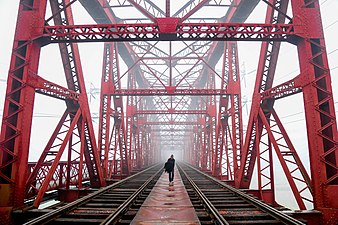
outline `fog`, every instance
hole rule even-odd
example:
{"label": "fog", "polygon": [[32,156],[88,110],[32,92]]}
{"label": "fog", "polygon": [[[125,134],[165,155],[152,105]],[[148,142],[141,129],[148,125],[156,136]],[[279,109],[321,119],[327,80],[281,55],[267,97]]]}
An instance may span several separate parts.
{"label": "fog", "polygon": [[[29,161],[37,161],[48,140],[66,107],[64,102],[37,94],[34,106],[34,115],[30,148]],[[299,94],[276,102],[275,107],[305,166],[309,172],[309,164],[304,112],[302,96]],[[100,86],[102,67],[103,43],[84,43],[79,46],[87,90],[90,101],[90,107],[93,118],[93,124],[97,135],[98,131],[99,96],[97,91]],[[0,19],[4,22],[0,45],[0,117],[2,118],[7,79],[16,21],[19,0],[0,1]],[[244,131],[246,131],[248,116],[250,110],[252,93],[255,80],[260,48],[260,42],[238,42],[241,77],[243,119]],[[338,0],[321,0],[322,19],[325,35],[333,88],[333,92],[336,105],[338,97],[338,53],[336,31],[338,27],[338,15],[335,11],[338,7]],[[158,149],[160,153],[160,160],[164,162],[173,154],[176,160],[183,160],[184,154],[184,146],[189,140],[189,136],[184,136],[185,131],[177,131],[187,129],[188,125],[174,125],[169,123],[165,125],[153,126],[163,131],[157,131],[157,137],[161,139]],[[66,86],[58,45],[48,45],[42,49],[40,62],[39,75],[62,86]],[[274,86],[291,79],[299,74],[299,67],[296,47],[288,43],[283,43],[281,47]],[[152,103],[154,108],[149,109],[167,110],[176,106],[178,110],[184,110],[195,109],[191,106],[194,98],[184,97],[164,97],[144,98],[144,100]],[[277,159],[275,161],[276,167],[275,171],[276,187],[278,191],[277,201],[292,208],[296,208],[295,201],[284,197],[291,193]],[[189,70],[184,64],[178,65],[171,72],[173,79],[168,81],[170,72],[161,63],[154,65],[159,62],[153,58],[153,67],[157,75],[162,76],[161,81],[167,85],[170,81],[174,84],[183,77],[182,72]],[[198,115],[193,115],[174,114],[169,115],[149,115],[149,120],[164,122],[173,121],[177,122],[198,120]],[[178,54],[187,45],[179,42],[172,43],[166,42],[153,44],[157,48],[162,50],[164,55],[173,54]],[[88,15],[79,3],[74,3],[74,17],[76,24],[93,24],[94,22]],[[264,22],[265,5],[261,3],[249,18],[247,22]],[[209,13],[211,17],[216,17],[225,13],[220,9],[216,11],[214,7],[212,11],[202,11],[195,15],[201,17]],[[153,74],[146,74],[154,87],[161,87],[159,80],[151,78]],[[120,63],[121,74],[128,73],[128,68],[121,58]],[[184,62],[194,67],[191,71],[198,71],[203,63],[195,67],[196,61]],[[122,9],[118,12],[122,15],[132,14],[136,17],[141,15],[137,12],[127,12]],[[172,7],[172,11],[181,7],[184,1],[178,1]],[[216,66],[216,73],[222,70],[220,61]],[[127,88],[126,77],[122,81],[122,87]],[[183,88],[189,86],[188,76],[186,83],[182,83]],[[145,67],[151,61],[141,64]],[[157,1],[163,5],[165,1]],[[201,51],[198,56],[204,56]],[[126,97],[123,101],[126,105]],[[52,12],[48,11],[49,17]]]}

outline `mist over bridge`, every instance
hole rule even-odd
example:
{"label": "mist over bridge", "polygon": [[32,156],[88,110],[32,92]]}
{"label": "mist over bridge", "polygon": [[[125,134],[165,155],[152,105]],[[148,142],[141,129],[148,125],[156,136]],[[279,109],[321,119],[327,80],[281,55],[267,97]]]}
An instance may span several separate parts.
{"label": "mist over bridge", "polygon": [[[67,196],[67,190],[81,190],[85,188],[85,181],[89,181],[91,187],[105,187],[109,181],[128,177],[134,172],[163,161],[174,151],[176,157],[239,189],[250,189],[259,199],[276,206],[277,175],[282,174],[292,197],[300,210],[315,209],[321,212],[322,223],[333,224],[337,222],[337,204],[334,200],[337,194],[337,130],[332,87],[318,1],[293,0],[287,1],[184,1],[177,3],[170,1],[111,1],[91,0],[65,1],[24,0],[20,3],[11,62],[8,75],[0,142],[0,181],[1,217],[10,219],[13,209],[25,208],[28,199],[33,199],[33,206],[38,207],[50,191],[64,189],[63,195]],[[247,115],[243,111],[243,88],[240,58],[250,55],[250,51],[241,51],[241,43],[248,42],[260,46],[255,79],[251,84],[251,105]],[[93,64],[100,65],[100,69],[94,73],[101,76],[99,94],[98,118],[93,124],[93,107],[88,100],[88,81],[93,75],[86,73],[86,68]],[[282,107],[292,108],[302,106],[304,121],[302,138],[284,122]],[[282,73],[278,63],[282,58],[281,50],[284,46],[291,46],[290,61],[295,58],[299,66],[299,73],[292,74],[292,78],[282,80],[278,76]],[[53,112],[54,101],[59,113],[56,122],[39,124],[34,115],[37,108],[49,106]],[[101,43],[100,60],[82,61],[85,56],[95,55],[94,51],[82,51],[82,45],[90,45],[95,42]],[[31,144],[35,138],[46,136],[42,147]],[[59,47],[58,61],[50,56]],[[261,6],[264,13],[258,17],[254,14]],[[28,163],[34,154],[34,163]],[[300,148],[299,141],[305,144]]]}

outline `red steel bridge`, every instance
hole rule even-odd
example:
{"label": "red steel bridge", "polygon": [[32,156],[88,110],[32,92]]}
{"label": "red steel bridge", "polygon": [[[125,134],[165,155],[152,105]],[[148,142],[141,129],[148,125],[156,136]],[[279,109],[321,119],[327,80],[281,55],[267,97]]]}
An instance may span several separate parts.
{"label": "red steel bridge", "polygon": [[[304,213],[309,209],[317,210],[322,224],[338,224],[338,161],[337,128],[330,74],[318,0],[189,0],[185,1],[113,0],[21,0],[19,9],[7,85],[0,139],[0,217],[9,223],[12,210],[24,207],[26,199],[34,199],[33,207],[39,206],[47,192],[63,188],[65,196],[70,188],[84,189],[84,181],[89,181],[92,187],[104,187],[109,180],[127,177],[132,172],[161,161],[163,156],[173,149],[180,154],[183,160],[238,188],[247,189],[266,202],[276,205],[276,163],[282,168],[277,172],[284,174],[293,199]],[[40,94],[65,102],[65,108],[36,162],[28,162],[33,150],[30,144],[32,130],[35,97]],[[97,125],[92,121],[78,43],[102,42],[103,57],[102,62],[99,115]],[[302,159],[275,106],[278,101],[291,102],[294,95],[301,95],[306,125],[307,148],[308,160]],[[243,121],[241,83],[238,43],[247,41],[261,45],[248,120]],[[66,79],[66,86],[47,80],[44,74],[39,73],[41,50],[50,45],[58,45],[64,74],[58,74]],[[292,79],[282,83],[274,80],[282,42],[294,46],[299,63],[299,74],[294,74]],[[76,5],[92,18],[93,24],[75,24],[72,9]],[[259,4],[264,4],[266,9],[257,23],[247,23],[248,18]]]}

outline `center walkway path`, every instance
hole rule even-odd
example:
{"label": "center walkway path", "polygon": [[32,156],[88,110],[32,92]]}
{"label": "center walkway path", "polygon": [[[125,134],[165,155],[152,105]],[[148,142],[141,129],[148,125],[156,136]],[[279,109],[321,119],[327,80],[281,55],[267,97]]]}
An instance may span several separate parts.
{"label": "center walkway path", "polygon": [[200,224],[192,204],[190,200],[187,192],[184,186],[178,170],[175,167],[174,176],[174,185],[170,186],[169,187],[168,174],[163,172],[156,184],[131,223],[133,225],[155,225],[162,224],[185,225],[195,225]]}

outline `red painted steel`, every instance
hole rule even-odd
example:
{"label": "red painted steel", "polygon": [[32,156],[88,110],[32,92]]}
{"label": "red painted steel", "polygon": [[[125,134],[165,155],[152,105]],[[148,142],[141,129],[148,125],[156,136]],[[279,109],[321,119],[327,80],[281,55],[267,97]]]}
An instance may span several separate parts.
{"label": "red painted steel", "polygon": [[[216,136],[216,147],[213,158],[214,167],[212,171],[214,176],[218,176],[223,179],[234,180],[236,174],[239,166],[239,162],[243,140],[241,99],[240,80],[240,76],[238,62],[237,44],[234,42],[229,42],[224,45],[223,67],[222,74],[222,80],[221,87],[228,91],[229,96],[222,95],[220,99],[218,117]],[[228,122],[229,118],[231,118],[231,122]]]}
{"label": "red painted steel", "polygon": [[[68,162],[64,161],[60,161],[57,166],[56,171],[57,176],[53,176],[50,186],[56,189],[63,186],[62,185],[67,178],[67,174],[69,170],[72,175],[71,176],[76,178],[77,174],[80,169],[80,161],[74,162],[70,170],[67,168],[68,164]],[[36,196],[38,191],[41,186],[41,184],[45,178],[45,174],[50,168],[52,162],[48,162],[50,163],[45,163],[40,167],[43,168],[40,173],[36,179],[36,183],[38,183],[39,184],[34,184],[37,188],[35,189],[31,186],[27,185],[27,188],[29,188],[29,193],[28,191],[27,197],[31,197]],[[82,181],[89,181],[89,174],[85,164],[84,163],[84,167],[82,170],[83,172],[81,176]],[[30,173],[33,173],[34,168],[36,168],[37,163],[28,163],[28,171],[29,177],[31,177]],[[27,183],[31,182],[28,178]],[[50,189],[48,190],[52,190],[54,189]],[[77,182],[76,180],[75,183]]]}
{"label": "red painted steel", "polygon": [[312,191],[311,180],[304,166],[301,161],[299,156],[292,143],[276,112],[273,109],[268,121],[264,114],[262,110],[260,110],[260,117],[268,133],[269,139],[273,146],[288,180],[290,186],[293,192],[296,201],[300,209],[306,209],[305,202],[306,201],[312,202],[312,200],[307,197],[312,195]]}
{"label": "red painted steel", "polygon": [[178,14],[176,12],[175,16],[177,16],[181,19],[178,20],[181,22],[186,20],[195,13],[199,10],[206,4],[211,1],[209,0],[203,0],[199,1],[192,1],[188,2],[191,4],[187,4],[187,7]]}
{"label": "red painted steel", "polygon": [[302,87],[307,128],[312,183],[313,187],[313,192],[314,208],[323,212],[323,220],[333,224],[338,222],[337,214],[338,210],[337,194],[338,192],[338,159],[337,136],[337,127],[331,83],[330,74],[325,47],[323,30],[320,17],[319,2],[317,1],[296,0],[291,1],[293,13],[297,15],[293,22],[298,25],[302,24],[304,27],[309,29],[297,45],[301,75],[310,85],[304,84]]}
{"label": "red painted steel", "polygon": [[74,91],[61,86],[52,82],[48,81],[37,75],[34,75],[30,74],[26,84],[32,87],[36,89],[34,90],[39,93],[62,100],[72,100],[79,101],[80,95],[80,94]]}
{"label": "red painted steel", "polygon": [[[68,148],[68,157],[69,167],[71,167],[71,159],[80,155],[79,160],[85,159],[84,161],[87,165],[90,176],[91,185],[98,186],[106,185],[103,176],[102,169],[100,165],[99,153],[96,144],[92,122],[86,93],[86,89],[82,69],[79,52],[77,44],[71,43],[60,43],[59,46],[60,51],[68,88],[81,94],[78,102],[66,102],[67,108],[74,112],[79,109],[81,110],[81,120],[77,123],[78,135],[71,136]],[[54,16],[53,19],[55,24],[62,25],[70,25],[74,24],[72,11],[70,6],[71,2],[68,0],[64,1],[60,0],[51,2],[51,8]],[[76,136],[80,136],[80,142],[79,146],[80,150],[70,147],[72,146],[73,138],[78,138]],[[70,176],[66,182],[67,186],[70,182]],[[80,175],[83,171],[78,171]],[[77,186],[81,187],[80,182]]]}
{"label": "red painted steel", "polygon": [[[8,172],[13,173],[11,176],[17,176],[7,168],[11,168],[15,170],[20,167],[19,173],[23,178],[16,178],[14,183],[10,181],[12,189],[4,188],[1,190],[10,191],[3,194],[6,197],[1,205],[9,209],[9,207],[21,207],[24,203],[24,198],[29,196],[32,192],[37,194],[34,205],[37,207],[46,191],[52,190],[56,188],[64,187],[68,188],[72,185],[76,185],[81,189],[84,170],[82,163],[79,167],[72,166],[80,163],[85,158],[86,165],[92,185],[102,186],[105,182],[101,173],[95,139],[91,123],[91,119],[78,55],[79,55],[76,45],[71,44],[71,52],[66,52],[66,44],[61,44],[61,54],[65,66],[65,70],[69,87],[69,90],[53,83],[45,80],[36,75],[40,53],[40,45],[31,39],[35,32],[41,32],[41,29],[23,29],[18,26],[16,34],[18,39],[23,41],[18,42],[18,49],[13,51],[13,63],[11,71],[13,71],[14,75],[9,74],[9,80],[18,76],[20,80],[13,83],[17,87],[13,90],[8,89],[8,96],[14,93],[15,97],[6,104],[10,107],[5,110],[2,133],[1,144],[1,151],[5,150],[6,154],[0,154],[6,158],[1,159],[2,165],[2,170],[7,172],[1,174],[8,176]],[[27,181],[26,173],[28,166],[29,139],[33,108],[34,96],[35,91],[46,95],[65,100],[75,100],[66,102],[71,109],[65,113],[40,158],[39,162],[35,167]],[[39,27],[44,25],[43,19],[46,5],[45,1],[26,2],[22,1],[20,8],[22,15],[19,13],[19,23],[28,28],[35,26]],[[60,183],[54,183],[56,176],[61,175],[57,169],[61,156],[68,144],[68,158],[66,178]],[[52,146],[64,122],[71,121],[71,126],[66,126],[67,131],[67,135],[63,137],[59,137],[61,141],[60,148],[56,153],[52,148],[57,146]],[[76,126],[78,130],[76,136],[80,137],[80,144],[78,153],[72,155],[73,149],[77,142],[73,142],[72,136]],[[25,117],[19,118],[14,111],[16,103],[21,101],[20,106],[23,110],[16,111],[19,113],[24,113]],[[72,19],[71,12],[68,7],[64,12],[67,19],[63,20],[70,24],[72,23]],[[10,129],[17,128],[17,140],[12,138],[8,139],[9,135],[13,136],[14,132],[6,131],[8,124]],[[14,152],[10,155],[15,158],[10,164],[5,161],[11,158],[5,155],[10,152]],[[21,90],[29,90],[30,96],[21,95]],[[51,9],[57,11],[57,2],[53,2]],[[73,63],[73,65],[67,66],[67,59],[72,53],[72,58],[68,63]],[[55,16],[55,23],[61,22],[61,18]],[[21,131],[20,123],[24,124],[25,131]],[[16,190],[14,184],[21,185],[21,188]],[[15,148],[15,142],[23,142],[16,146],[21,146]],[[1,185],[9,186],[5,182],[1,181]],[[33,18],[41,18],[39,19],[34,19],[34,23],[29,21]],[[16,155],[17,149],[22,156]],[[45,167],[49,162],[54,162],[49,166]],[[29,7],[29,3],[35,9],[33,10]],[[22,139],[21,135],[29,135]],[[12,167],[17,163],[19,167]],[[67,115],[69,115],[69,119],[66,120]],[[25,119],[25,121],[17,122],[21,120]],[[75,168],[78,172],[73,172]],[[22,181],[27,184],[21,184]],[[26,25],[27,21],[30,25]],[[77,71],[70,71],[73,69]]]}
{"label": "red painted steel", "polygon": [[108,164],[109,160],[108,154],[109,154],[110,137],[109,133],[111,124],[110,123],[111,101],[111,97],[106,95],[104,89],[105,84],[110,83],[113,87],[112,74],[112,67],[111,65],[115,59],[114,48],[115,44],[105,44],[104,47],[103,66],[102,70],[101,91],[100,107],[99,122],[98,141],[98,145],[100,152],[101,159],[104,172],[104,176],[107,177],[109,168]]}
{"label": "red painted steel", "polygon": [[[60,51],[68,88],[77,92],[79,92],[81,96],[78,103],[71,102],[67,102],[67,108],[76,109],[81,108],[82,120],[77,126],[79,130],[78,133],[84,138],[81,140],[80,153],[84,149],[84,158],[87,165],[90,176],[91,185],[101,186],[105,186],[102,169],[100,165],[99,152],[97,148],[88,102],[80,58],[79,50],[77,45],[73,43],[60,43],[59,46]],[[70,25],[74,24],[72,12],[70,5],[72,3],[68,0],[60,0],[51,2],[51,7],[54,17],[54,23],[60,25]],[[71,157],[71,153],[69,149],[69,154],[68,161]],[[64,8],[62,7],[65,6],[64,10],[59,10]],[[74,150],[72,151],[76,152],[78,151]]]}
{"label": "red painted steel", "polygon": [[[128,160],[128,154],[126,142],[126,134],[124,122],[124,114],[122,97],[116,96],[112,97],[106,94],[105,88],[111,85],[115,89],[119,90],[121,86],[118,58],[118,53],[116,44],[105,44],[104,50],[104,54],[101,87],[103,91],[101,93],[100,119],[99,128],[99,146],[101,153],[101,159],[103,162],[103,166],[106,178],[110,179],[114,173],[123,176],[128,176],[130,168],[124,165],[129,165]],[[110,128],[110,118],[112,115],[114,119],[112,130],[112,134]]]}
{"label": "red painted steel", "polygon": [[[35,92],[34,88],[25,84],[29,77],[30,72],[37,74],[41,46],[37,43],[32,41],[31,37],[37,35],[41,35],[43,31],[44,21],[44,17],[46,9],[46,1],[36,2],[21,1],[28,4],[20,4],[19,9],[17,27],[15,34],[13,49],[8,77],[0,140],[0,214],[1,220],[10,225],[11,210],[15,207],[22,207],[24,202],[28,164],[29,146],[30,140]],[[33,25],[37,29],[30,29]]]}
{"label": "red painted steel", "polygon": [[271,99],[272,98],[276,100],[282,98],[295,94],[299,93],[302,91],[300,85],[299,87],[299,83],[297,86],[297,78],[299,77],[296,77],[296,78],[289,81],[283,83],[267,90],[261,93],[261,100]]}
{"label": "red painted steel", "polygon": [[182,114],[186,115],[191,114],[208,114],[208,111],[206,110],[182,110],[168,109],[166,110],[139,110],[135,111],[135,114]]}
{"label": "red painted steel", "polygon": [[[241,160],[241,166],[237,174],[235,181],[237,187],[249,188],[253,174],[256,159],[257,160],[258,172],[259,190],[261,194],[261,198],[273,204],[275,200],[274,194],[273,163],[271,159],[272,153],[272,146],[268,137],[266,136],[262,138],[263,126],[261,118],[259,118],[259,110],[267,108],[272,108],[274,103],[270,98],[261,103],[260,93],[272,87],[273,78],[274,78],[280,45],[280,42],[263,42],[261,46],[261,50],[253,96],[251,109],[248,123],[246,136],[243,148]],[[270,22],[281,23],[285,21],[284,13],[287,11],[288,1],[269,1],[279,10],[275,10],[271,7],[268,7],[265,22],[270,23]],[[268,113],[266,117],[270,117]]]}
{"label": "red painted steel", "polygon": [[194,89],[180,89],[175,87],[177,86],[167,86],[166,85],[164,89],[139,89],[141,88],[135,89],[115,89],[111,86],[109,85],[101,88],[102,92],[106,94],[112,95],[125,96],[143,96],[164,95],[195,95],[199,96],[204,95],[226,95],[227,93],[227,89]]}
{"label": "red painted steel", "polygon": [[259,41],[266,41],[270,40],[281,41],[287,41],[289,37],[295,35],[293,24],[253,24],[219,23],[177,23],[177,26],[172,26],[174,18],[157,19],[157,23],[127,24],[104,24],[64,26],[45,26],[43,35],[35,38],[42,38],[44,41],[53,43],[72,42],[89,42],[93,41],[97,42],[120,41],[170,41],[168,40],[177,41],[201,40],[226,41],[234,40]]}
{"label": "red painted steel", "polygon": [[[91,25],[74,25],[71,0],[51,1],[52,16],[45,21],[46,0],[21,0],[9,75],[3,117],[0,146],[0,216],[9,224],[12,207],[23,207],[25,198],[36,196],[34,206],[38,206],[47,191],[74,186],[81,189],[83,180],[89,180],[92,185],[105,186],[104,179],[121,178],[130,174],[133,169],[139,169],[159,161],[173,151],[178,153],[184,148],[181,157],[198,167],[241,188],[249,188],[255,178],[258,184],[257,196],[268,203],[275,204],[275,164],[272,155],[276,154],[299,209],[306,209],[308,201],[322,213],[323,224],[336,224],[338,220],[337,205],[338,182],[337,159],[337,131],[331,83],[320,16],[318,1],[304,0],[268,0],[262,2],[268,6],[264,24],[244,22],[260,1],[256,0],[213,1],[191,0],[175,11],[171,1],[165,1],[164,9],[149,0],[117,1],[93,0],[80,2],[97,24]],[[66,109],[35,166],[28,166],[29,145],[35,92],[66,101]],[[104,46],[101,88],[98,148],[96,142],[86,92],[79,51],[76,42],[107,42]],[[307,172],[274,107],[275,101],[299,93],[303,93],[309,150],[311,177]],[[236,41],[263,41],[261,51],[245,140],[243,136],[240,78],[237,45]],[[51,43],[58,43],[67,82],[67,87],[56,84],[37,75],[41,47]],[[285,40],[297,46],[301,74],[286,82],[273,86],[280,45]],[[201,18],[193,17],[209,6],[224,6],[224,16],[219,18]],[[126,19],[115,14],[122,7],[131,7],[145,17]],[[286,14],[289,2],[292,6],[293,19]],[[121,72],[121,58],[127,66],[127,71]],[[61,161],[63,151],[67,156],[67,162]],[[221,64],[222,72],[217,71],[217,64]],[[124,78],[128,83],[122,85]],[[53,21],[54,25],[46,25]]]}

